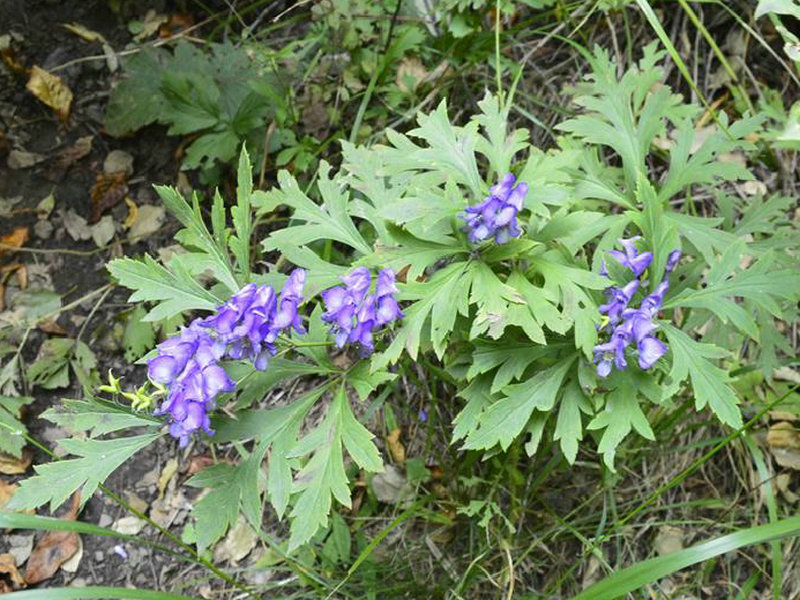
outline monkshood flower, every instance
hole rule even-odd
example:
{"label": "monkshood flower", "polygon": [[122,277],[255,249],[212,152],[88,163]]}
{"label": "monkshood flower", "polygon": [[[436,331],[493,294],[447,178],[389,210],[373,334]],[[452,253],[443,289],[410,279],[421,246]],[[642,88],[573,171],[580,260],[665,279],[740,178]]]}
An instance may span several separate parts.
{"label": "monkshood flower", "polygon": [[184,447],[192,434],[200,430],[212,435],[209,413],[216,408],[216,399],[219,394],[234,391],[235,385],[219,362],[225,356],[235,359],[247,358],[260,370],[266,369],[270,356],[277,352],[274,344],[279,334],[292,327],[299,332],[304,331],[298,307],[302,300],[305,271],[298,269],[291,273],[278,298],[271,286],[249,284],[235,294],[210,317],[196,319],[178,334],[167,339],[157,347],[157,356],[148,362],[148,376],[154,382],[166,387],[166,397],[155,414],[169,414],[169,432]]}
{"label": "monkshood flower", "polygon": [[610,250],[606,253],[611,255],[620,265],[629,269],[638,277],[642,275],[652,262],[653,256],[651,252],[646,252],[640,253],[636,247],[635,242],[642,238],[640,236],[636,236],[632,238],[619,240],[625,251],[614,250]]}
{"label": "monkshood flower", "polygon": [[[653,292],[647,295],[636,308],[630,306],[631,300],[643,281],[636,278],[621,288],[613,287],[606,291],[608,301],[599,307],[599,312],[608,316],[608,324],[613,328],[609,342],[598,344],[594,349],[594,361],[597,365],[597,372],[600,377],[607,377],[615,366],[619,371],[627,368],[626,350],[632,344],[636,345],[639,366],[643,369],[650,369],[666,352],[668,347],[654,335],[658,325],[653,322],[662,306],[665,294],[669,288],[669,276],[679,261],[681,254],[679,250],[674,250],[668,257],[665,276]],[[652,261],[652,253],[639,253],[633,244],[639,237],[621,241],[626,253],[615,251],[608,252],[621,264],[629,269],[640,278]]]}
{"label": "monkshood flower", "polygon": [[321,292],[326,311],[322,316],[323,321],[331,324],[331,330],[337,347],[342,348],[347,344],[354,344],[360,347],[362,354],[369,355],[374,349],[374,333],[384,326],[404,316],[394,296],[397,291],[394,272],[390,269],[381,270],[378,274],[375,293],[368,293],[372,283],[370,271],[364,267],[359,267],[340,278],[345,285],[332,288]]}
{"label": "monkshood flower", "polygon": [[511,238],[519,237],[522,232],[517,224],[516,217],[518,212],[523,208],[524,200],[529,188],[527,183],[519,183],[514,187],[515,179],[513,174],[509,172],[504,175],[500,182],[490,188],[490,195],[481,202],[468,207],[459,216],[467,222],[464,229],[468,234],[468,238],[471,243],[479,243],[493,236],[497,244],[503,244]]}

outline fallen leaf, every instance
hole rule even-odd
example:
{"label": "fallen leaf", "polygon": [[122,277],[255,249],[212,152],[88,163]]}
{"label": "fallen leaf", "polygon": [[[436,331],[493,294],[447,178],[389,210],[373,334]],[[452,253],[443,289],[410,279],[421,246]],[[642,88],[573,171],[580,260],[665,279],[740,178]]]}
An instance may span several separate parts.
{"label": "fallen leaf", "polygon": [[23,450],[22,457],[19,458],[0,452],[0,473],[8,475],[17,475],[25,473],[32,461],[32,453],[27,449]]}
{"label": "fallen leaf", "polygon": [[166,216],[165,210],[163,206],[147,205],[141,205],[138,208],[136,221],[131,226],[129,232],[129,240],[133,242],[153,234],[159,231],[165,220]]}
{"label": "fallen leaf", "polygon": [[14,72],[19,75],[23,75],[27,73],[27,68],[17,60],[13,49],[9,47],[0,48],[0,57],[5,64]]}
{"label": "fallen leaf", "polygon": [[103,168],[104,173],[110,175],[121,172],[125,173],[125,177],[129,177],[133,172],[133,163],[134,159],[131,154],[123,150],[112,150],[106,157],[104,161]]}
{"label": "fallen leaf", "polygon": [[215,464],[214,458],[212,456],[202,455],[196,455],[191,457],[188,464],[187,472],[186,474],[191,476],[200,472],[214,464]]}
{"label": "fallen leaf", "polygon": [[18,227],[11,233],[4,236],[0,236],[0,256],[5,252],[22,247],[30,238],[29,227]]}
{"label": "fallen leaf", "polygon": [[75,163],[91,153],[93,142],[93,136],[89,135],[77,139],[74,144],[61,151],[46,174],[47,178],[53,181],[57,181],[63,178],[69,168]]}
{"label": "fallen leaf", "polygon": [[217,544],[214,550],[214,561],[217,565],[221,562],[226,561],[234,566],[251,552],[257,543],[258,537],[247,522],[240,516],[236,526],[229,531],[224,540]]}
{"label": "fallen leaf", "polygon": [[61,565],[71,558],[78,551],[80,543],[79,536],[73,531],[49,531],[40,540],[29,557],[25,573],[25,581],[29,584],[34,584],[48,579],[54,575]]}
{"label": "fallen leaf", "polygon": [[128,208],[128,213],[123,223],[123,227],[128,230],[138,218],[138,208],[135,202],[131,198],[126,196],[125,198],[125,202]]}
{"label": "fallen leaf", "polygon": [[800,498],[796,493],[789,488],[791,480],[791,475],[788,473],[782,473],[777,475],[775,480],[777,488],[788,502],[793,504],[798,502]]}
{"label": "fallen leaf", "polygon": [[106,41],[103,35],[87,28],[77,23],[74,22],[70,24],[62,24],[63,27],[88,42],[92,42],[99,41],[104,42]]}
{"label": "fallen leaf", "polygon": [[112,529],[117,532],[126,535],[138,535],[144,527],[145,521],[134,516],[128,516],[117,520],[112,526]]}
{"label": "fallen leaf", "polygon": [[[54,575],[59,568],[79,551],[81,544],[78,534],[72,531],[48,531],[37,543],[28,560],[25,573],[25,581],[29,584],[37,583],[48,579]],[[72,497],[72,502],[66,513],[59,518],[65,520],[76,520],[80,507],[80,493],[76,492]]]}
{"label": "fallen leaf", "polygon": [[395,83],[400,90],[407,92],[414,90],[424,81],[428,73],[421,61],[415,57],[404,57],[400,62],[397,71],[396,79]]}
{"label": "fallen leaf", "polygon": [[99,221],[102,215],[122,201],[125,197],[128,191],[128,187],[126,183],[126,176],[124,172],[117,172],[109,174],[105,173],[96,176],[95,183],[91,189],[90,193],[91,203],[91,208],[88,223],[94,223]]}
{"label": "fallen leaf", "polygon": [[771,448],[771,452],[777,464],[782,467],[800,471],[800,451],[789,448]]}
{"label": "fallen leaf", "polygon": [[31,74],[26,86],[27,89],[37,97],[40,101],[53,109],[61,121],[64,122],[68,119],[73,95],[71,91],[66,85],[61,78],[46,71],[35,64],[31,70]]}
{"label": "fallen leaf", "polygon": [[779,368],[774,371],[774,377],[780,380],[789,381],[793,383],[800,383],[800,373],[788,366],[784,366]]}
{"label": "fallen leaf", "polygon": [[659,555],[663,555],[679,551],[683,549],[683,539],[684,535],[682,529],[675,527],[666,525],[659,528],[654,541],[654,548]]}
{"label": "fallen leaf", "polygon": [[157,499],[160,500],[164,497],[164,492],[169,483],[178,471],[178,462],[176,458],[171,458],[166,463],[159,477],[157,484],[158,494]]}
{"label": "fallen leaf", "polygon": [[91,235],[93,240],[98,247],[103,247],[107,245],[115,235],[115,226],[113,218],[107,215],[90,227]]}
{"label": "fallen leaf", "polygon": [[37,217],[40,219],[47,219],[50,215],[55,206],[55,198],[52,192],[40,201],[37,205],[36,209]]}
{"label": "fallen leaf", "polygon": [[13,588],[17,589],[26,585],[24,580],[18,571],[15,557],[9,553],[0,554],[0,573],[9,575]]}
{"label": "fallen leaf", "polygon": [[143,21],[137,23],[137,32],[133,39],[138,42],[152,36],[157,33],[159,29],[163,24],[167,23],[169,19],[167,15],[158,13],[154,10],[150,8],[145,15]]}
{"label": "fallen leaf", "polygon": [[0,479],[0,509],[1,511],[11,498],[18,486],[17,484],[13,483],[6,482],[4,479]]}
{"label": "fallen leaf", "polygon": [[64,225],[67,232],[74,241],[82,241],[90,239],[92,236],[91,230],[88,225],[87,220],[76,213],[73,209],[69,209],[64,213],[63,218]]}
{"label": "fallen leaf", "polygon": [[752,181],[747,181],[741,184],[741,189],[744,194],[750,196],[754,196],[758,195],[762,196],[767,194],[767,187],[763,182],[755,180],[750,180]]}
{"label": "fallen leaf", "polygon": [[20,290],[25,290],[28,285],[27,269],[25,265],[18,263],[12,263],[12,264],[0,266],[0,312],[5,310],[5,292],[7,283],[12,274],[16,274]]}
{"label": "fallen leaf", "polygon": [[406,454],[404,445],[400,440],[402,433],[399,427],[391,431],[387,438],[387,444],[394,463],[403,463],[405,460]]}
{"label": "fallen leaf", "polygon": [[159,28],[159,37],[166,38],[174,36],[183,30],[193,26],[195,24],[194,17],[189,13],[174,13],[169,16],[168,22]]}
{"label": "fallen leaf", "polygon": [[377,499],[381,502],[395,504],[413,497],[414,492],[413,488],[409,485],[404,475],[393,465],[386,465],[384,471],[374,476],[371,482],[373,490]]}
{"label": "fallen leaf", "polygon": [[781,421],[771,426],[767,434],[767,443],[772,448],[785,448],[800,449],[800,435],[793,424],[786,421]]}
{"label": "fallen leaf", "polygon": [[45,156],[40,154],[18,150],[13,150],[9,152],[7,160],[7,165],[10,169],[17,170],[31,167],[45,160]]}
{"label": "fallen leaf", "polygon": [[77,536],[78,544],[78,548],[74,554],[67,560],[61,565],[61,569],[69,573],[75,573],[79,567],[83,554],[83,544],[81,536]]}

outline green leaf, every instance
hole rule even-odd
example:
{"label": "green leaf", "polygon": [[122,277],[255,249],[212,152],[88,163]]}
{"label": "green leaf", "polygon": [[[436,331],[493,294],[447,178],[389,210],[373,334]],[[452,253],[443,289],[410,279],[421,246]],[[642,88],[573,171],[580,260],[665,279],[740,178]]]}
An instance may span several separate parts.
{"label": "green leaf", "polygon": [[[473,339],[485,334],[494,339],[499,339],[509,322],[511,304],[524,305],[524,298],[516,289],[502,282],[491,268],[485,263],[472,260],[469,264],[469,275],[471,279],[470,304],[477,305],[477,311],[474,317],[469,336]],[[540,330],[534,330],[534,335],[543,340]]]}
{"label": "green leaf", "polygon": [[626,595],[692,565],[701,563],[732,552],[740,548],[800,535],[800,517],[791,517],[777,522],[738,530],[733,533],[710,540],[682,550],[639,562],[629,567],[617,571],[586,589],[570,600],[612,600]]}
{"label": "green leaf", "polygon": [[299,495],[291,513],[292,520],[289,544],[289,552],[306,543],[321,528],[327,528],[332,496],[345,506],[350,508],[351,502],[347,476],[344,469],[343,448],[347,450],[361,468],[373,472],[382,471],[383,464],[377,449],[371,440],[373,435],[359,423],[351,411],[344,386],[339,386],[324,422],[300,441],[290,453],[290,457],[299,458],[311,453],[311,457],[297,474],[294,481],[293,491]]}
{"label": "green leaf", "polygon": [[577,457],[578,445],[583,436],[583,431],[581,413],[581,406],[587,403],[584,395],[577,381],[573,379],[565,388],[560,404],[555,430],[553,434],[553,439],[560,442],[562,452],[571,466]]}
{"label": "green leaf", "polygon": [[156,340],[155,329],[151,322],[144,320],[147,312],[142,305],[138,305],[128,315],[123,335],[123,346],[125,350],[125,359],[129,362],[133,362],[139,359],[148,351],[153,348]]}
{"label": "green leaf", "polygon": [[366,361],[360,361],[345,374],[345,381],[355,389],[359,397],[362,401],[366,400],[370,394],[383,384],[395,379],[398,375],[382,369],[374,371],[370,370],[370,363]]}
{"label": "green leaf", "polygon": [[639,404],[637,387],[632,384],[632,379],[624,376],[618,376],[610,384],[616,386],[606,396],[605,406],[600,413],[587,425],[587,429],[592,430],[604,429],[598,448],[603,455],[603,459],[606,465],[610,470],[615,471],[614,461],[617,448],[626,436],[634,429],[641,435],[647,439],[654,441],[655,437],[647,419]]}
{"label": "green leaf", "polygon": [[24,435],[27,431],[26,427],[20,420],[23,406],[32,403],[34,398],[30,397],[18,396],[13,397],[0,395],[0,451],[4,452],[18,458],[22,457],[22,450],[26,443]]}
{"label": "green leaf", "polygon": [[800,20],[800,4],[795,0],[759,0],[754,15],[756,19],[769,13],[790,15]]}
{"label": "green leaf", "polygon": [[108,269],[121,285],[134,290],[128,302],[159,302],[144,318],[152,322],[168,318],[189,310],[212,310],[223,301],[201,286],[181,264],[173,260],[169,269],[161,265],[146,254],[141,261],[125,258],[112,260],[108,265]]}
{"label": "green leaf", "polygon": [[252,193],[252,167],[247,150],[243,147],[240,155],[237,176],[237,205],[231,208],[231,212],[236,235],[230,239],[230,247],[237,261],[238,271],[243,281],[249,281],[250,269],[250,250],[252,221],[250,201]]}
{"label": "green leaf", "polygon": [[480,374],[486,373],[497,368],[491,384],[491,393],[498,392],[514,380],[520,379],[528,367],[535,361],[545,356],[553,351],[553,346],[547,346],[533,345],[528,342],[517,342],[505,339],[498,341],[478,340],[474,342],[475,348],[472,354],[472,362],[466,374],[466,379],[471,380]]}
{"label": "green leaf", "polygon": [[64,400],[42,413],[41,417],[46,419],[74,433],[86,431],[93,438],[114,432],[136,427],[147,427],[160,426],[162,421],[140,413],[135,413],[127,406],[99,399],[92,398],[83,400]]}
{"label": "green leaf", "polygon": [[507,386],[503,391],[505,396],[487,408],[478,418],[478,428],[468,435],[464,444],[464,449],[489,449],[498,444],[505,451],[527,424],[534,410],[549,412],[554,406],[564,378],[577,357],[573,356],[561,358],[556,365],[538,372],[526,382]]}
{"label": "green leaf", "polygon": [[402,229],[388,222],[386,228],[391,238],[396,244],[391,246],[382,245],[377,247],[371,261],[376,266],[384,267],[388,266],[399,272],[408,266],[407,281],[415,281],[422,277],[427,269],[441,260],[455,255],[467,253],[468,248],[462,245],[421,239]]}
{"label": "green leaf", "polygon": [[281,197],[281,202],[294,210],[293,218],[303,223],[299,225],[294,225],[273,231],[263,244],[266,250],[282,250],[288,246],[302,246],[321,239],[341,242],[366,255],[371,254],[371,249],[355,226],[347,211],[349,195],[340,189],[338,182],[329,179],[330,165],[323,161],[318,172],[318,187],[324,202],[323,206],[318,205],[301,191],[295,179],[286,171],[281,171],[278,175]]}
{"label": "green leaf", "polygon": [[426,282],[411,282],[400,286],[399,300],[414,301],[405,311],[405,317],[402,321],[402,327],[396,331],[394,339],[387,350],[373,357],[373,369],[379,369],[398,360],[404,349],[408,352],[412,359],[416,359],[423,339],[423,328],[427,325],[426,333],[437,355],[441,357],[445,349],[445,340],[454,327],[457,314],[468,315],[468,292],[470,282],[468,262],[457,262],[449,265],[437,272]]}
{"label": "green leaf", "polygon": [[52,511],[65,502],[74,491],[81,489],[81,505],[88,501],[99,485],[105,481],[111,473],[138,451],[150,444],[160,437],[161,433],[150,433],[142,435],[108,440],[84,439],[65,439],[57,442],[65,451],[81,458],[55,461],[35,467],[36,475],[23,480],[20,486],[7,506],[8,509],[17,510],[35,508],[49,502]]}
{"label": "green leaf", "polygon": [[668,338],[673,359],[672,368],[669,374],[670,388],[664,393],[674,392],[686,377],[690,377],[695,399],[695,408],[701,411],[707,404],[722,422],[734,428],[739,428],[743,425],[736,394],[729,384],[729,377],[727,372],[714,365],[708,358],[718,359],[728,356],[728,352],[715,346],[698,342],[692,339],[685,333],[669,325],[664,325],[663,328]]}
{"label": "green leaf", "polygon": [[29,366],[26,375],[31,385],[37,385],[45,389],[55,389],[69,386],[69,361],[76,342],[72,339],[60,338],[52,338],[45,341],[41,346],[37,360]]}
{"label": "green leaf", "polygon": [[165,100],[159,88],[163,71],[164,50],[152,48],[143,48],[143,50],[123,60],[122,65],[128,77],[120,82],[112,91],[106,112],[105,129],[109,135],[118,137],[141,128],[158,120],[165,106]]}

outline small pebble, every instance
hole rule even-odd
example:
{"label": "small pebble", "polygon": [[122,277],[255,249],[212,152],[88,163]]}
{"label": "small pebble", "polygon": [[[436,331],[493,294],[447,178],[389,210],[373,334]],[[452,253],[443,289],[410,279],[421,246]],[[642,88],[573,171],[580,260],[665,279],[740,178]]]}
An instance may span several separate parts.
{"label": "small pebble", "polygon": [[102,527],[107,527],[113,523],[113,520],[110,515],[103,513],[101,516],[98,524]]}
{"label": "small pebble", "polygon": [[51,222],[47,220],[39,219],[34,226],[34,232],[37,237],[44,240],[48,239],[52,236],[54,228]]}
{"label": "small pebble", "polygon": [[101,562],[104,560],[105,556],[103,552],[99,550],[95,552],[95,562]]}

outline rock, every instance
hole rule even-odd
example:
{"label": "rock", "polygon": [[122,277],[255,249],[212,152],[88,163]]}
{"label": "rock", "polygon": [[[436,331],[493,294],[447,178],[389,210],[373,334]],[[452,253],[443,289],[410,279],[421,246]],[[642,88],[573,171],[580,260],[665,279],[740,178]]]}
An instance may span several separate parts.
{"label": "rock", "polygon": [[47,220],[38,220],[34,227],[34,234],[39,238],[44,240],[48,239],[52,236],[54,228],[51,222]]}
{"label": "rock", "polygon": [[100,517],[98,525],[101,527],[108,527],[113,521],[113,520],[110,515],[103,513]]}
{"label": "rock", "polygon": [[16,150],[12,150],[9,154],[7,160],[7,166],[11,169],[17,170],[18,169],[28,168],[42,162],[46,157],[40,154]]}

